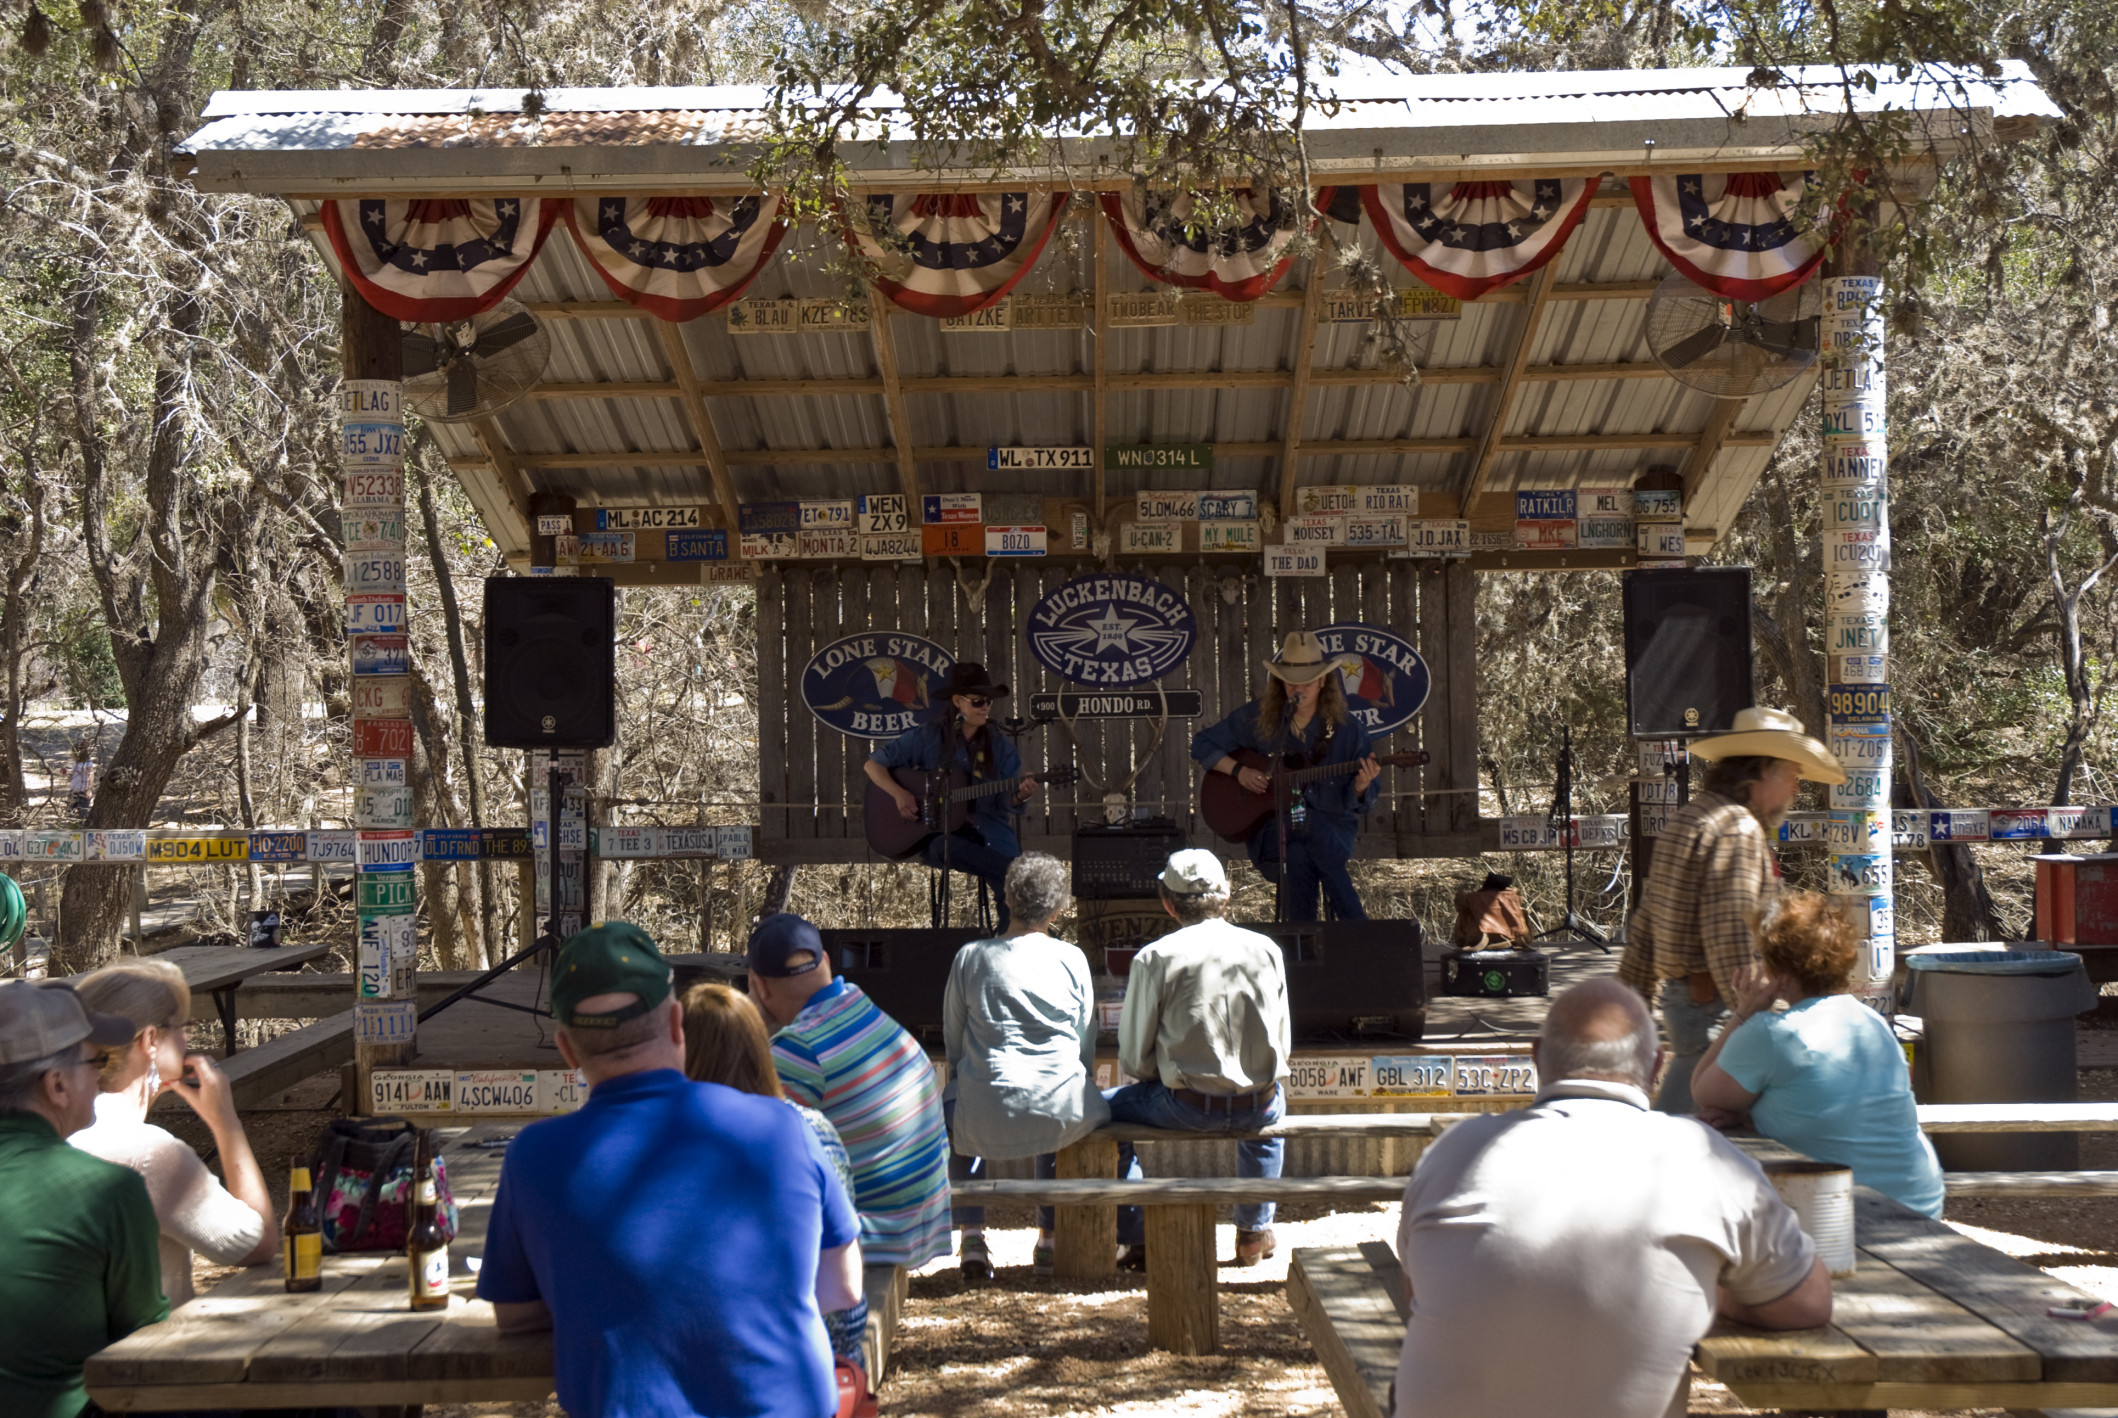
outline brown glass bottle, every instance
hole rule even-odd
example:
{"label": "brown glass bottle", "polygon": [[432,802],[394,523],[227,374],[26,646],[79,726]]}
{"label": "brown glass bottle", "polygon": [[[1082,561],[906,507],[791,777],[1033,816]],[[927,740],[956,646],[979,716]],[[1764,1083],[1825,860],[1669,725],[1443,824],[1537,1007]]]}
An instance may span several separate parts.
{"label": "brown glass bottle", "polygon": [[445,1308],[450,1300],[448,1242],[440,1226],[438,1196],[430,1129],[418,1130],[414,1168],[414,1193],[407,1235],[410,1307],[415,1311]]}
{"label": "brown glass bottle", "polygon": [[282,1221],[282,1257],[285,1288],[290,1292],[312,1292],[320,1289],[322,1244],[321,1226],[309,1168],[296,1166],[291,1169],[289,1205]]}

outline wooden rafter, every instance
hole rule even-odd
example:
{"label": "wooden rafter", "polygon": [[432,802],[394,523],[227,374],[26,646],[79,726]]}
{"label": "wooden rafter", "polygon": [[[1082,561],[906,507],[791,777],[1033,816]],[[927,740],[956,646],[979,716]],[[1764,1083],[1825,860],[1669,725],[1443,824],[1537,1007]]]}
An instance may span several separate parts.
{"label": "wooden rafter", "polygon": [[1091,313],[1091,400],[1094,526],[1103,527],[1106,512],[1107,480],[1104,464],[1104,450],[1107,445],[1108,331],[1103,323],[1108,293],[1108,251],[1107,224],[1099,221],[1093,225],[1092,261],[1093,265],[1094,307]]}
{"label": "wooden rafter", "polygon": [[894,447],[894,457],[901,489],[907,500],[908,514],[917,517],[920,512],[920,493],[908,406],[903,391],[894,340],[890,327],[892,305],[882,291],[871,286],[868,291],[872,339],[888,423]]}
{"label": "wooden rafter", "polygon": [[[521,522],[525,539],[535,531],[535,521],[530,511],[531,487],[518,459],[514,456],[495,419],[489,415],[469,422],[472,436],[485,456],[484,463],[492,472],[509,511]],[[498,510],[480,506],[480,513],[488,517],[487,527],[495,527],[490,513]],[[469,484],[465,484],[466,491],[476,503],[483,500]],[[451,468],[456,468],[457,460],[451,459]]]}
{"label": "wooden rafter", "polygon": [[1502,447],[1513,406],[1522,386],[1522,373],[1527,367],[1555,279],[1553,266],[1548,264],[1535,273],[1528,282],[1527,303],[1502,365],[1503,375],[1494,400],[1493,414],[1458,492],[1458,506],[1472,506],[1481,490]]}
{"label": "wooden rafter", "polygon": [[1688,510],[1698,489],[1702,484],[1717,454],[1732,442],[1731,433],[1745,402],[1742,398],[1717,399],[1704,429],[1697,436],[1680,471],[1682,480],[1682,506]]}
{"label": "wooden rafter", "polygon": [[[1049,393],[1094,392],[1098,387],[1123,392],[1212,388],[1291,388],[1296,380],[1292,369],[1163,374],[973,375],[901,378],[899,386],[905,394]],[[880,378],[699,380],[699,392],[706,397],[780,397],[883,394]],[[1668,378],[1662,366],[1650,362],[1586,362],[1578,364],[1531,366],[1522,373],[1524,383]],[[607,383],[559,383],[537,385],[529,397],[550,400],[679,397],[684,391],[674,383],[659,381],[615,381]],[[1313,387],[1382,386],[1402,381],[1402,373],[1386,369],[1312,369],[1306,382]],[[1422,368],[1421,383],[1438,385],[1500,383],[1505,370],[1497,366]]]}
{"label": "wooden rafter", "polygon": [[1326,275],[1320,249],[1310,254],[1303,303],[1296,330],[1292,368],[1289,372],[1289,393],[1279,466],[1278,514],[1284,519],[1291,517],[1295,503],[1301,435],[1306,414],[1315,345],[1318,337],[1318,316],[1321,309]]}
{"label": "wooden rafter", "polygon": [[708,469],[717,501],[722,508],[731,558],[740,558],[740,540],[737,522],[738,502],[728,460],[720,444],[680,327],[666,322],[657,322],[664,352],[671,368],[673,379],[681,391],[687,418],[699,448],[698,457]]}
{"label": "wooden rafter", "polygon": [[[1548,435],[1515,435],[1500,440],[1500,452],[1589,452],[1618,449],[1688,449],[1696,444],[1698,435],[1675,433]],[[522,468],[585,469],[612,467],[709,467],[708,460],[698,451],[617,451],[613,452],[515,455],[513,461]],[[1467,438],[1320,440],[1301,445],[1296,457],[1447,454],[1470,451],[1481,446],[1481,439]],[[899,458],[896,448],[848,448],[844,449],[763,449],[726,451],[720,455],[728,467],[812,464],[890,464]],[[990,452],[986,447],[936,446],[911,449],[916,462],[984,464]],[[1284,442],[1219,442],[1211,445],[1217,457],[1264,457],[1284,454]],[[1727,434],[1719,440],[1720,447],[1772,447],[1778,436],[1766,430]],[[450,458],[451,468],[473,468],[485,465],[480,457]]]}

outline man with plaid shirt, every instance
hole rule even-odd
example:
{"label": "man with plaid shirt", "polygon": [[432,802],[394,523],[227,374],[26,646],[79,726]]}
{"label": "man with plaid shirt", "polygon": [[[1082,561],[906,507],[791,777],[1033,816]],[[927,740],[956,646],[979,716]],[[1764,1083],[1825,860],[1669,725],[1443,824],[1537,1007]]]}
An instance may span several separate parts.
{"label": "man with plaid shirt", "polygon": [[1803,780],[1843,783],[1846,774],[1786,711],[1753,708],[1738,712],[1733,731],[1692,742],[1690,753],[1710,763],[1701,791],[1671,815],[1654,845],[1640,908],[1632,915],[1618,977],[1653,1003],[1659,998],[1671,1057],[1654,1106],[1662,1112],[1692,1113],[1691,1076],[1736,996],[1734,975],[1754,960],[1754,931],[1778,889],[1780,874],[1771,843]]}

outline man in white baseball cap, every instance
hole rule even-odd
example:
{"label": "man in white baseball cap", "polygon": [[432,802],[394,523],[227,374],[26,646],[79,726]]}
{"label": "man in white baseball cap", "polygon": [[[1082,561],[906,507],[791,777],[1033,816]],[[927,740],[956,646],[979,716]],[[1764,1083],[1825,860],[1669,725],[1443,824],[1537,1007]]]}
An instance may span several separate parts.
{"label": "man in white baseball cap", "polygon": [[[1271,939],[1225,921],[1231,890],[1221,860],[1208,850],[1188,849],[1172,854],[1159,878],[1162,906],[1181,928],[1147,944],[1132,958],[1119,1032],[1121,1068],[1138,1081],[1107,1094],[1113,1121],[1208,1133],[1248,1132],[1279,1120],[1286,1110],[1280,1080],[1289,1074],[1291,1028],[1282,951]],[[1274,1251],[1272,1202],[1237,1206],[1237,1264],[1253,1265]],[[1285,1157],[1282,1140],[1238,1142],[1238,1177],[1279,1177]],[[1145,1268],[1144,1221],[1138,1208],[1121,1208],[1120,1235],[1127,1268]],[[1140,1176],[1137,1159],[1121,1146],[1121,1171]]]}
{"label": "man in white baseball cap", "polygon": [[105,1050],[128,1046],[135,1032],[129,1019],[90,1012],[67,983],[17,980],[0,984],[0,1197],[0,1254],[8,1258],[0,1273],[0,1413],[28,1418],[73,1418],[90,1407],[81,1371],[88,1357],[126,1334],[167,1316],[158,1251],[159,1227],[141,1175],[67,1145],[64,1138],[91,1125]]}

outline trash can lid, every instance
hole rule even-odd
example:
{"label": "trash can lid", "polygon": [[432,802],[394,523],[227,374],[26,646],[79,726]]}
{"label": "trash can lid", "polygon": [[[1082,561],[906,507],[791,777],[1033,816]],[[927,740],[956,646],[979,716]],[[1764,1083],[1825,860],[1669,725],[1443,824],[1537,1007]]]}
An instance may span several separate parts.
{"label": "trash can lid", "polygon": [[2015,950],[1995,949],[1926,954],[1914,953],[1904,956],[1906,967],[1916,970],[1985,975],[2063,975],[2073,973],[2080,965],[2080,957],[2072,952],[2059,950]]}

